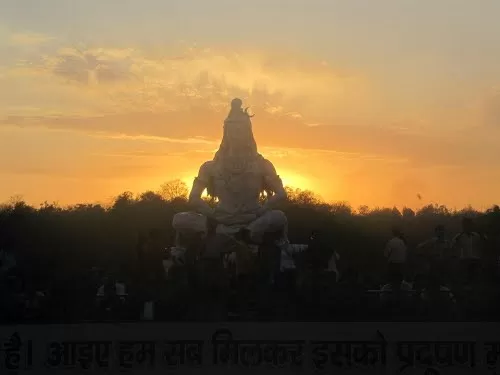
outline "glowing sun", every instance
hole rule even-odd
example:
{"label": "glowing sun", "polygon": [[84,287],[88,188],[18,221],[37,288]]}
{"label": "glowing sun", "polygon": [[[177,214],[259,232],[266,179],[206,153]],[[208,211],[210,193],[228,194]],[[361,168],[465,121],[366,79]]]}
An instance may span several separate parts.
{"label": "glowing sun", "polygon": [[[300,174],[287,170],[280,169],[279,174],[284,186],[295,189],[308,190],[312,190],[313,188],[312,184],[310,179]],[[187,186],[190,192],[194,179],[195,174],[191,173],[183,176],[179,179]],[[206,190],[203,195],[206,196]]]}
{"label": "glowing sun", "polygon": [[312,189],[312,185],[310,179],[304,176],[294,172],[285,170],[280,170],[280,176],[285,187],[296,188],[303,190],[308,190]]}

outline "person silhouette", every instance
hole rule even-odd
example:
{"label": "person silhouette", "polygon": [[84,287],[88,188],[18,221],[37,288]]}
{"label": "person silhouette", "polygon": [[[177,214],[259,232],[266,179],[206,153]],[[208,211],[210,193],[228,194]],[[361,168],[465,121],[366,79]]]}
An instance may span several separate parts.
{"label": "person silhouette", "polygon": [[433,237],[419,244],[416,249],[421,256],[424,262],[425,269],[424,273],[429,272],[430,269],[441,269],[444,273],[445,262],[446,258],[450,255],[451,245],[450,241],[446,239],[445,227],[440,224],[435,227]]}
{"label": "person silhouette", "polygon": [[393,227],[392,231],[393,237],[388,242],[384,250],[384,254],[388,262],[388,280],[395,290],[399,289],[401,283],[404,279],[404,268],[407,258],[407,250],[408,252],[406,241],[403,233],[399,227]]}
{"label": "person silhouette", "polygon": [[469,217],[464,217],[462,220],[462,231],[453,238],[451,247],[452,247],[453,254],[459,258],[459,272],[462,276],[461,283],[468,285],[475,279],[477,279],[480,271],[481,265],[483,245],[483,238],[478,232],[474,231],[474,221]]}

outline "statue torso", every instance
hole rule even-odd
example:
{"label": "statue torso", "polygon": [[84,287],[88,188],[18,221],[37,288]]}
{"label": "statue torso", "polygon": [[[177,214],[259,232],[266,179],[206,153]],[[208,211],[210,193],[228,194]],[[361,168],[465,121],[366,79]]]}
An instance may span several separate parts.
{"label": "statue torso", "polygon": [[255,217],[255,212],[260,208],[259,199],[260,194],[263,188],[263,183],[265,175],[264,164],[264,160],[260,155],[249,160],[235,161],[233,162],[228,160],[213,162],[211,170],[211,178],[215,194],[219,201],[216,211],[216,215],[221,222],[235,223],[252,221]]}

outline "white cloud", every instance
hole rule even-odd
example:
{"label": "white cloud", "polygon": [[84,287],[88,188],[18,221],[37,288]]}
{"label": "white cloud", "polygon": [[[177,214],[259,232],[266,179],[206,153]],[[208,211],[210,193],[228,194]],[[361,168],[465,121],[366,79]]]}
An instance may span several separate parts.
{"label": "white cloud", "polygon": [[90,136],[97,138],[111,139],[116,140],[134,140],[152,142],[180,143],[191,144],[197,144],[214,145],[218,142],[204,139],[202,137],[198,137],[182,139],[178,139],[174,138],[157,136],[145,135],[138,135],[114,134],[102,132],[98,132],[96,133],[92,133]]}
{"label": "white cloud", "polygon": [[300,113],[296,112],[290,112],[286,114],[288,116],[294,119],[302,119],[303,117]]}
{"label": "white cloud", "polygon": [[273,114],[282,113],[283,111],[283,107],[279,106],[272,106],[268,104],[266,105],[268,105],[266,109],[265,110],[269,113]]}
{"label": "white cloud", "polygon": [[36,77],[46,81],[52,76],[51,88],[46,91],[48,96],[61,87],[76,86],[75,95],[70,96],[75,103],[80,102],[81,96],[94,98],[97,108],[107,107],[108,111],[125,113],[129,111],[147,110],[156,112],[187,108],[195,102],[212,109],[219,110],[226,107],[229,100],[236,96],[242,97],[249,106],[264,108],[271,113],[287,113],[294,118],[298,118],[331,109],[333,103],[339,108],[348,108],[361,100],[359,95],[363,96],[364,78],[360,76],[339,74],[332,68],[313,61],[306,61],[300,56],[279,56],[272,53],[188,48],[181,54],[165,50],[163,55],[157,51],[153,52],[129,48],[80,48],[60,46],[51,53],[36,58],[19,60],[16,67],[10,72],[21,80],[21,75]]}

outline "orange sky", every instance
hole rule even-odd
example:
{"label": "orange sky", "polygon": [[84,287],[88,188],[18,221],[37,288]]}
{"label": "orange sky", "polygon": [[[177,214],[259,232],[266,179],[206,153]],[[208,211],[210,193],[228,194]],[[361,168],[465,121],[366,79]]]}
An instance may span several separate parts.
{"label": "orange sky", "polygon": [[260,152],[271,160],[287,185],[314,190],[327,201],[348,201],[353,205],[417,207],[433,202],[459,208],[469,205],[482,209],[498,203],[500,187],[500,52],[500,27],[494,15],[500,12],[499,2],[486,0],[479,5],[460,0],[430,5],[385,0],[378,2],[290,1],[288,9],[257,0],[233,9],[223,0],[204,2],[192,0],[167,4],[158,0],[124,3],[118,8],[110,2],[100,3],[99,17],[93,12],[95,0],[69,6],[60,0],[53,0],[49,5],[7,5],[0,18],[0,202],[19,194],[32,204],[53,200],[65,205],[80,202],[107,202],[122,191],[156,190],[163,182],[178,178],[188,182],[193,179],[201,163],[212,158],[222,136],[222,126],[231,98],[240,96],[255,114],[253,125]]}

